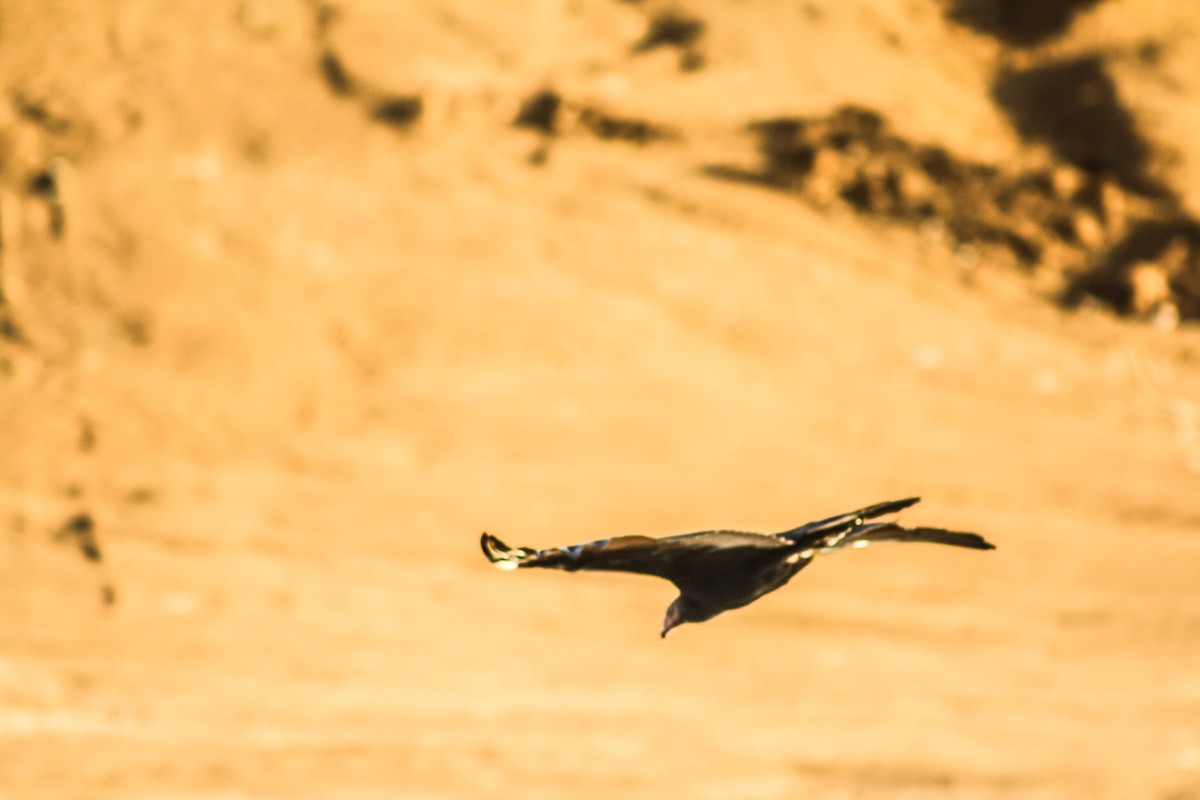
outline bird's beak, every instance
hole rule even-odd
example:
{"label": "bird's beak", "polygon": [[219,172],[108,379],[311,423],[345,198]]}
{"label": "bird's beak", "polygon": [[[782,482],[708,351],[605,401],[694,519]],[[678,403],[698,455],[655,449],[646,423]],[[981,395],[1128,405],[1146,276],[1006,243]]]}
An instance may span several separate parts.
{"label": "bird's beak", "polygon": [[661,638],[665,639],[671,630],[681,624],[678,614],[673,607],[668,613],[664,621],[661,633]]}

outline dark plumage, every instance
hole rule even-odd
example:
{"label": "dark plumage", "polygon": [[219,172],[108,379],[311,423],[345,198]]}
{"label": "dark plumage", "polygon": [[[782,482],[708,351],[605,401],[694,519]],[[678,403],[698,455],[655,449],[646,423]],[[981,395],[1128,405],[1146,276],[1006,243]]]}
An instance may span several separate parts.
{"label": "dark plumage", "polygon": [[875,541],[929,542],[989,551],[995,547],[977,534],[922,527],[906,528],[892,522],[866,523],[870,520],[915,505],[919,497],[877,504],[771,535],[730,531],[712,531],[665,537],[624,536],[564,547],[536,551],[529,548],[512,548],[485,532],[480,540],[485,556],[499,568],[508,570],[528,567],[629,572],[663,577],[676,585],[681,594],[667,609],[661,636],[682,623],[705,621],[723,612],[744,606],[784,585],[817,555],[848,547],[864,547]]}

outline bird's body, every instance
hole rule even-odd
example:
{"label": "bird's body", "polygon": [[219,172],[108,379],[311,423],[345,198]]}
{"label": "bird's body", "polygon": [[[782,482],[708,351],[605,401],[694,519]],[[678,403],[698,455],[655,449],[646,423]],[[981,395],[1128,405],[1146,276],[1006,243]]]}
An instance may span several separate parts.
{"label": "bird's body", "polygon": [[933,528],[905,528],[893,522],[866,523],[871,519],[901,510],[919,501],[917,497],[875,505],[770,535],[732,531],[712,531],[664,537],[624,536],[564,547],[536,551],[528,548],[510,548],[494,536],[485,533],[480,541],[486,557],[500,569],[541,568],[614,571],[651,575],[667,579],[679,587],[680,595],[667,610],[662,635],[683,622],[702,622],[725,611],[745,606],[786,584],[818,554],[848,547],[863,547],[875,541],[921,541],[985,550],[995,548],[979,535]]}

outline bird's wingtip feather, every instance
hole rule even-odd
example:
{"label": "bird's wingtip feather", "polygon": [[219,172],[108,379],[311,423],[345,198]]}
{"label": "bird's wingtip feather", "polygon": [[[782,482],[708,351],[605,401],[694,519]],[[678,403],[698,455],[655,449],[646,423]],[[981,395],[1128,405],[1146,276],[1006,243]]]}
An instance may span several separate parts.
{"label": "bird's wingtip feather", "polygon": [[493,563],[497,562],[508,548],[493,535],[484,532],[481,536],[481,547],[485,556]]}
{"label": "bird's wingtip feather", "polygon": [[525,554],[523,552],[515,551],[495,536],[484,532],[481,537],[481,547],[485,556],[493,564],[499,569],[506,571],[514,570],[518,568],[522,559]]}

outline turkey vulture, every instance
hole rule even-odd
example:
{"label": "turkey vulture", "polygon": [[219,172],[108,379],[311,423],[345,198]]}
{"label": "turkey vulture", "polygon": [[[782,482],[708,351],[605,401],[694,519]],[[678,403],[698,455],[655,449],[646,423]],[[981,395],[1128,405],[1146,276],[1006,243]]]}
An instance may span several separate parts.
{"label": "turkey vulture", "polygon": [[483,533],[481,543],[485,556],[501,570],[534,567],[560,569],[568,571],[589,570],[617,571],[651,575],[669,579],[681,592],[667,609],[661,636],[682,623],[706,621],[725,611],[745,606],[762,596],[783,586],[819,553],[827,553],[847,547],[860,548],[877,541],[929,542],[983,550],[996,548],[978,534],[923,527],[907,528],[890,521],[867,523],[870,519],[902,510],[920,501],[916,497],[877,504],[771,535],[720,530],[665,537],[623,536],[559,548],[539,550],[509,547],[493,535]]}

